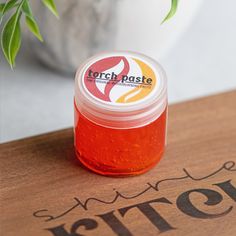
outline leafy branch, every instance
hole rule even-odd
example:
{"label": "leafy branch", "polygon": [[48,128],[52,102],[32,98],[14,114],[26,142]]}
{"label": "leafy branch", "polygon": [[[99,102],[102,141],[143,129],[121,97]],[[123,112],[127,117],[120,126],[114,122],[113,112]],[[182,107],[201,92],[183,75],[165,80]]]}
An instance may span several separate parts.
{"label": "leafy branch", "polygon": [[[21,45],[21,24],[20,26],[22,15],[25,17],[25,22],[27,27],[30,31],[39,41],[43,42],[43,38],[40,32],[39,26],[38,25],[33,14],[30,4],[30,0],[6,0],[5,3],[0,3],[0,25],[2,24],[2,20],[7,14],[9,12],[14,10],[14,13],[9,17],[4,26],[0,36],[1,38],[1,46],[3,53],[12,69],[15,65],[15,59],[17,55]],[[58,18],[59,18],[58,12],[55,4],[53,0],[40,0],[51,12],[53,14]],[[162,22],[163,23],[171,18],[176,12],[179,0],[171,0],[171,8],[170,10]]]}
{"label": "leafy branch", "polygon": [[[32,12],[29,0],[8,0],[4,3],[0,3],[0,25],[4,16],[11,10],[15,11],[9,18],[6,22],[1,33],[1,46],[3,53],[12,69],[15,65],[15,59],[21,45],[21,28],[20,24],[22,15],[25,17],[25,21],[28,28],[42,43],[43,39],[41,34],[37,23]],[[58,18],[58,13],[55,5],[54,0],[41,0],[44,5]]]}

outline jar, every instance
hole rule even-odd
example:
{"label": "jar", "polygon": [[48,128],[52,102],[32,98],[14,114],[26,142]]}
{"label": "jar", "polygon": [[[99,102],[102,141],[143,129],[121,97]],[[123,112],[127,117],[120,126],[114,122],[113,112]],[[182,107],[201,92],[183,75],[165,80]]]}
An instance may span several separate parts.
{"label": "jar", "polygon": [[77,157],[82,164],[90,170],[103,175],[112,176],[122,176],[137,175],[145,172],[157,164],[160,160],[164,152],[166,140],[167,93],[167,83],[165,73],[160,65],[152,59],[144,55],[137,53],[116,51],[118,52],[108,52],[99,54],[87,60],[77,71],[75,81],[75,88],[74,109],[75,113],[74,136],[74,143]]}

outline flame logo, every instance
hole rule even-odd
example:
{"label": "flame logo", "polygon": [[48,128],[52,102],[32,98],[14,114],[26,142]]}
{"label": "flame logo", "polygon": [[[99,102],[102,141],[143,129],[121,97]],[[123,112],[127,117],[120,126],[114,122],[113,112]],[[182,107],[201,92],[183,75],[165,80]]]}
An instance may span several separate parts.
{"label": "flame logo", "polygon": [[[156,77],[154,72],[151,67],[142,61],[135,58],[128,58],[121,56],[115,56],[113,57],[104,58],[96,62],[89,67],[85,73],[84,78],[84,84],[88,91],[94,96],[99,99],[107,102],[122,103],[129,103],[137,101],[142,99],[146,97],[152,91],[156,84]],[[134,87],[128,86],[121,86],[122,76],[129,76],[135,74],[140,77],[144,76],[147,78],[152,78],[152,83],[148,89],[144,86],[138,86]],[[94,71],[100,74],[103,73],[114,73],[118,76],[115,80],[111,79],[104,81],[106,82],[101,83],[101,78],[97,79],[89,80],[89,71]]]}

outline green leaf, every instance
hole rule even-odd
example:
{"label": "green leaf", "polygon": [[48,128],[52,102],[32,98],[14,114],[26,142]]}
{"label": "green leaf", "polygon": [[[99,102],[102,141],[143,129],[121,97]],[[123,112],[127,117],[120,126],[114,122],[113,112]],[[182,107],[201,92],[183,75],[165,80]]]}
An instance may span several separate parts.
{"label": "green leaf", "polygon": [[8,11],[15,7],[17,4],[18,0],[10,0],[5,3],[0,4],[0,23],[1,23],[3,15]]}
{"label": "green leaf", "polygon": [[31,6],[30,8],[29,2],[30,1],[26,0],[25,1],[23,5],[22,10],[25,15],[26,23],[29,30],[30,30],[42,43],[43,39],[40,32],[39,28],[35,19],[32,13]]}
{"label": "green leaf", "polygon": [[4,55],[12,68],[15,64],[15,59],[20,47],[21,43],[21,32],[20,25],[21,9],[23,4],[25,0],[22,0],[18,7],[16,11],[10,18],[5,25],[2,32],[1,39],[1,44]]}
{"label": "green leaf", "polygon": [[161,24],[168,20],[174,16],[177,10],[178,2],[180,0],[172,0],[171,4],[171,8],[167,15],[164,19]]}
{"label": "green leaf", "polygon": [[54,2],[54,0],[42,0],[42,1],[47,8],[58,18],[59,18],[59,16],[56,6]]}
{"label": "green leaf", "polygon": [[1,14],[5,5],[5,3],[1,3],[0,6],[0,12]]}

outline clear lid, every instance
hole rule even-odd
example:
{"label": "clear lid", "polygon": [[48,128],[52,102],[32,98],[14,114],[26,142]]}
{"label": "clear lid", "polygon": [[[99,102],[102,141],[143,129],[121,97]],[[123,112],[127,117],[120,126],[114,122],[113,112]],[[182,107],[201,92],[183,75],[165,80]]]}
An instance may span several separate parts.
{"label": "clear lid", "polygon": [[158,118],[163,112],[167,105],[167,82],[165,73],[161,66],[154,60],[142,54],[131,52],[116,51],[98,54],[87,60],[77,71],[75,81],[75,103],[81,114],[94,123],[110,128],[123,129],[139,127],[149,124]]}

